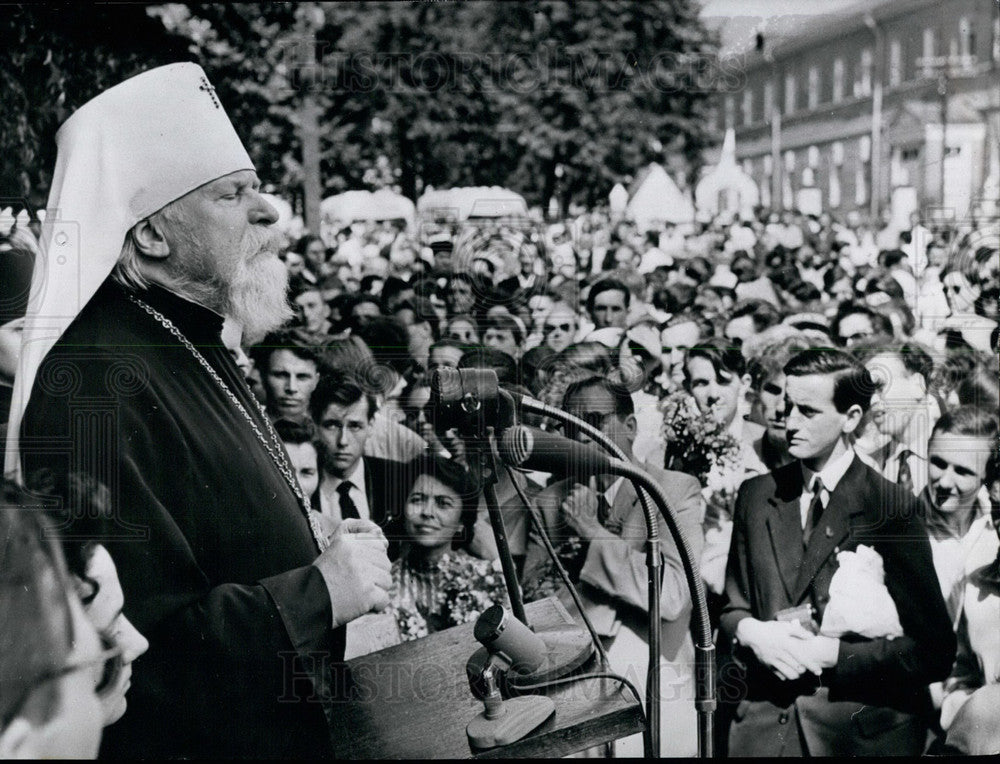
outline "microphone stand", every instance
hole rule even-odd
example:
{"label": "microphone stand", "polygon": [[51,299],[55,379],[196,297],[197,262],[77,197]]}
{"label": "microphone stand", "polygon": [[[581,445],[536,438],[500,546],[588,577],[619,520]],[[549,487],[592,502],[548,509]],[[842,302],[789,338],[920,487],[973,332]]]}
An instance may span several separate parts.
{"label": "microphone stand", "polygon": [[693,556],[689,543],[681,531],[661,489],[645,472],[631,465],[623,451],[602,432],[562,410],[527,397],[520,397],[517,404],[524,410],[576,426],[619,460],[614,473],[628,478],[637,486],[647,531],[647,568],[649,572],[649,665],[647,689],[647,717],[648,723],[647,756],[660,757],[660,615],[661,567],[660,542],[655,512],[650,504],[649,495],[654,498],[676,543],[689,587],[692,601],[693,630],[696,634],[696,705],[699,721],[699,756],[710,759],[714,754],[713,718],[715,707],[715,653],[703,582],[694,565]]}
{"label": "microphone stand", "polygon": [[504,521],[500,508],[495,486],[498,481],[495,448],[492,436],[472,439],[468,443],[469,465],[475,469],[481,486],[494,536],[513,615],[526,626],[529,626],[524,607],[522,590],[510,550]]}

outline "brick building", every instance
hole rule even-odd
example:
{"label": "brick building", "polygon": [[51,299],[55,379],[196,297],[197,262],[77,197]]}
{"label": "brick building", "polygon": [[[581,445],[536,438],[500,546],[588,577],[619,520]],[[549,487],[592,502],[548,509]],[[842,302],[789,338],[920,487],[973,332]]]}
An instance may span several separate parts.
{"label": "brick building", "polygon": [[[920,206],[939,215],[961,217],[1000,180],[1000,2],[990,0],[866,0],[837,15],[817,17],[788,34],[770,34],[765,26],[752,49],[726,65],[745,73],[741,88],[719,94],[712,122],[720,141],[727,127],[736,130],[737,162],[759,183],[762,205],[780,209],[794,206],[800,188],[813,185],[821,191],[823,209],[842,214],[853,211],[879,216],[888,206],[895,187],[913,186]],[[716,148],[707,158],[713,163],[719,154]]]}

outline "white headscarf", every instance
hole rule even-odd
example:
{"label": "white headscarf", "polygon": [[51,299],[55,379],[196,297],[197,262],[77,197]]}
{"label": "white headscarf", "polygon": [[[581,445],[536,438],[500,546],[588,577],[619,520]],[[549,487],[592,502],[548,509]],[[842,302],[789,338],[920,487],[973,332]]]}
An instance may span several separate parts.
{"label": "white headscarf", "polygon": [[35,264],[8,427],[5,472],[20,477],[18,438],[20,425],[39,366],[50,349],[107,278],[117,262],[127,232],[140,221],[208,182],[238,171],[255,168],[202,68],[194,63],[177,63],[150,70],[107,90],[79,108],[60,128],[56,137],[58,153],[41,241],[42,255]]}

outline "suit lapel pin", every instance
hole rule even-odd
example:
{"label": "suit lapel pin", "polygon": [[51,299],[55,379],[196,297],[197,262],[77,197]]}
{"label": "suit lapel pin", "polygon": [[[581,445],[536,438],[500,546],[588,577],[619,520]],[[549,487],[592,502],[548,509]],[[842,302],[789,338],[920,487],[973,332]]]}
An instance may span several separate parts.
{"label": "suit lapel pin", "polygon": [[825,534],[827,538],[832,538],[833,536],[833,531],[829,526],[825,526]]}

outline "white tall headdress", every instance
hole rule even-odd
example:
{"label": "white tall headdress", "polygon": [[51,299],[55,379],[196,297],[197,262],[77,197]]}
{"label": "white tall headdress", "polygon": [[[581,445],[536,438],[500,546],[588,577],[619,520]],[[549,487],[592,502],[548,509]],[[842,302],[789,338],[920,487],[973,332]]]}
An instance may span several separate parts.
{"label": "white tall headdress", "polygon": [[35,263],[23,337],[21,360],[16,374],[8,431],[5,472],[19,476],[18,432],[35,377],[43,358],[113,270],[130,227],[211,180],[242,170],[254,170],[253,164],[201,66],[191,63],[177,63],[150,70],[107,90],[79,108],[60,128],[56,137],[58,153],[41,241],[42,256]]}

